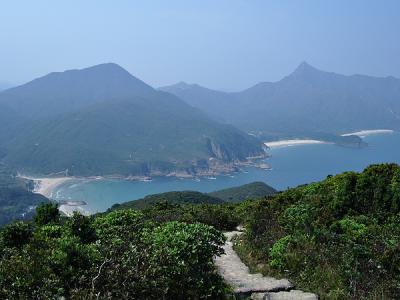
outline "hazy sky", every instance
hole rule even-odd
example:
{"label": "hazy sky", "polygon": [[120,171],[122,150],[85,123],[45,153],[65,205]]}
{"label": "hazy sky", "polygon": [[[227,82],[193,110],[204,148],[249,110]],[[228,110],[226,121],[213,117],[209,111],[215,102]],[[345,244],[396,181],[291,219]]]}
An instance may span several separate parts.
{"label": "hazy sky", "polygon": [[121,1],[82,0],[34,1],[5,0],[0,2],[0,81],[21,83],[50,72],[83,67],[105,62],[116,62],[141,79],[154,86],[171,84],[182,80],[214,88],[237,90],[250,86],[260,81],[275,81],[289,73],[303,60],[321,69],[347,74],[359,73],[380,76],[392,75],[400,78],[400,0],[384,0],[284,1],[250,0],[234,1],[203,0]]}

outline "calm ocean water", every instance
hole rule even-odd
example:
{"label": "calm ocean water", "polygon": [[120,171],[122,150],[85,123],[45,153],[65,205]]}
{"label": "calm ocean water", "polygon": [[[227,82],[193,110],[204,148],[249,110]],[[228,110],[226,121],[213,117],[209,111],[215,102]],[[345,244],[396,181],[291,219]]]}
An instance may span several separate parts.
{"label": "calm ocean water", "polygon": [[328,144],[302,145],[271,149],[270,151],[271,157],[265,160],[272,166],[272,170],[262,170],[254,168],[249,168],[245,172],[232,174],[231,176],[219,176],[215,179],[202,178],[199,182],[192,179],[162,178],[155,178],[149,182],[144,182],[120,180],[99,180],[70,182],[58,188],[56,199],[63,199],[84,200],[89,204],[83,208],[91,213],[104,211],[115,203],[138,199],[150,194],[169,191],[188,190],[194,190],[205,192],[236,186],[255,181],[263,181],[277,189],[282,190],[302,184],[324,179],[326,176],[335,174],[345,171],[360,171],[370,164],[388,162],[400,163],[400,133],[370,136],[365,138],[369,145],[367,148],[359,149],[346,148]]}

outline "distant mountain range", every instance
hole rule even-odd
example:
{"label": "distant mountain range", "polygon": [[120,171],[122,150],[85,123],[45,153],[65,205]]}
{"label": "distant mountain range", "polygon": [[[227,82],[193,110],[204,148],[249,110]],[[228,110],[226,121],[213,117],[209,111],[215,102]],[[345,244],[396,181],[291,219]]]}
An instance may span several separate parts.
{"label": "distant mountain range", "polygon": [[265,155],[265,147],[261,141],[290,137],[310,137],[337,142],[342,145],[358,146],[363,144],[359,137],[338,137],[341,133],[363,129],[400,129],[400,80],[392,77],[380,78],[359,75],[347,76],[321,71],[304,62],[290,75],[277,82],[260,83],[241,92],[230,93],[212,90],[193,84],[181,83],[157,90],[135,77],[118,65],[110,63],[94,66],[86,69],[52,73],[23,85],[0,92],[0,161],[23,173],[46,174],[68,171],[70,175],[84,176],[101,175],[131,176],[174,175],[207,175],[235,170],[237,165],[251,157],[261,157]]}
{"label": "distant mountain range", "polygon": [[190,106],[174,95],[156,90],[138,79],[116,64],[103,64],[89,68],[49,74],[25,84],[0,93],[0,129],[3,124],[7,130],[0,130],[0,153],[2,161],[20,171],[30,173],[48,174],[67,170],[70,175],[88,176],[95,175],[122,175],[120,176],[191,174],[215,172],[225,168],[233,168],[235,162],[244,161],[248,157],[265,155],[265,148],[259,140],[229,125],[218,123],[196,108]]}
{"label": "distant mountain range", "polygon": [[203,110],[215,119],[234,125],[243,130],[270,137],[278,136],[299,136],[317,133],[325,133],[336,134],[363,129],[376,129],[381,128],[400,129],[400,80],[393,77],[380,78],[360,75],[347,76],[321,71],[304,62],[290,75],[277,82],[263,82],[241,92],[229,93],[212,90],[193,84],[179,83],[175,85],[159,88],[181,98],[191,105]]}

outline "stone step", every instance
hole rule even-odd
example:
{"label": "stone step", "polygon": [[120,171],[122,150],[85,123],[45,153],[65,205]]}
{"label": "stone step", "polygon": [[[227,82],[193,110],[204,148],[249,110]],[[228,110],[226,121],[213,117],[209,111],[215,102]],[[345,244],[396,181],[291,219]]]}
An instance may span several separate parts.
{"label": "stone step", "polygon": [[304,292],[300,290],[292,290],[290,291],[271,292],[263,293],[252,293],[251,298],[253,300],[318,300],[318,296],[312,293]]}
{"label": "stone step", "polygon": [[236,294],[251,294],[252,299],[263,300],[315,300],[319,298],[316,295],[311,293],[307,293],[297,290],[292,290],[294,286],[288,279],[276,279],[272,277],[265,277],[259,273],[251,273],[248,267],[241,261],[239,257],[233,249],[232,238],[236,235],[241,235],[243,231],[233,231],[225,233],[227,240],[223,248],[224,248],[225,254],[215,259],[215,263],[218,269],[219,273],[224,279],[226,283],[230,285]]}

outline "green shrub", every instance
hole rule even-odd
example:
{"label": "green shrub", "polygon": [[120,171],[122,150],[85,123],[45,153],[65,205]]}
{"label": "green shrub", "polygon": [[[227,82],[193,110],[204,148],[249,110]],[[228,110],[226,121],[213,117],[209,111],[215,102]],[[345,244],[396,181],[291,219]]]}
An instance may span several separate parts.
{"label": "green shrub", "polygon": [[270,251],[269,255],[271,259],[270,262],[271,267],[278,269],[282,271],[284,270],[285,264],[285,257],[288,251],[288,246],[292,239],[293,238],[289,235],[280,239],[274,244],[270,250]]}
{"label": "green shrub", "polygon": [[36,213],[34,218],[35,224],[39,226],[44,225],[51,223],[57,223],[59,220],[60,214],[56,203],[46,203],[39,205],[36,209]]}
{"label": "green shrub", "polygon": [[70,299],[203,299],[207,298],[216,299],[224,297],[226,286],[216,272],[213,262],[214,257],[221,254],[224,241],[222,233],[210,226],[198,223],[191,224],[176,222],[155,223],[150,219],[146,219],[145,214],[132,210],[121,210],[93,217],[88,217],[77,214],[68,219],[59,220],[52,207],[40,207],[36,227],[22,222],[7,226],[1,233],[0,246],[0,299],[56,299],[64,297]]}
{"label": "green shrub", "polygon": [[254,202],[240,209],[248,214],[245,219],[247,229],[239,247],[241,256],[254,267],[267,266],[260,269],[267,275],[273,274],[277,276],[288,277],[300,288],[317,292],[322,299],[400,299],[400,272],[399,266],[400,226],[400,166],[393,164],[370,165],[361,173],[348,172],[334,176],[330,176],[324,181],[287,190],[276,195],[267,200]]}

